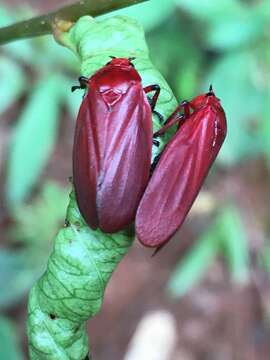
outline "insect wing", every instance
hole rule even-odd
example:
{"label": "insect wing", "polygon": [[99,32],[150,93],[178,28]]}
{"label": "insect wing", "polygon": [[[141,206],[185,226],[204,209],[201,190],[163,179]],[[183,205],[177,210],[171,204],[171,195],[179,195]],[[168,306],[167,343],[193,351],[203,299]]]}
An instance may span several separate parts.
{"label": "insect wing", "polygon": [[88,97],[87,95],[83,100],[79,112],[76,125],[73,149],[73,180],[76,197],[79,209],[84,219],[89,226],[94,229],[98,228],[98,215],[96,205],[96,191],[98,175],[100,166],[99,161],[99,154],[95,139],[93,135],[93,130],[91,126],[91,110]]}
{"label": "insect wing", "polygon": [[105,138],[107,139],[105,147],[106,151],[99,178],[97,196],[97,203],[101,229],[106,232],[114,232],[120,230],[134,220],[137,208],[146,186],[149,178],[151,163],[152,133],[152,124],[151,109],[141,86],[138,84],[129,88],[128,92],[123,96],[123,100],[116,103],[106,122],[106,133]]}
{"label": "insect wing", "polygon": [[165,244],[182,224],[196,197],[210,168],[218,153],[226,135],[226,120],[223,110],[210,105],[208,105],[193,113],[184,123],[165,148],[141,201],[136,216],[136,235],[143,245],[151,247],[159,247]]}
{"label": "insect wing", "polygon": [[145,188],[149,177],[151,158],[152,134],[151,109],[140,83],[132,84],[125,94],[116,94],[110,91],[102,95],[95,87],[90,84],[88,93],[81,106],[77,122],[73,154],[74,184],[78,205],[82,215],[89,226],[93,228],[99,227],[106,232],[115,232],[125,227],[134,219],[137,206]]}

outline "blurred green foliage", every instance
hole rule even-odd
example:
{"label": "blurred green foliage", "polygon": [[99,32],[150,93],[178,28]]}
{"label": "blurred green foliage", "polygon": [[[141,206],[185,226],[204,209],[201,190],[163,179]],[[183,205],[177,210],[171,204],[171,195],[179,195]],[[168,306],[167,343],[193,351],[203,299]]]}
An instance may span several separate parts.
{"label": "blurred green foliage", "polygon": [[[79,92],[70,96],[70,89],[79,73],[79,62],[68,50],[56,44],[50,35],[42,38],[20,41],[3,46],[3,54],[0,59],[1,93],[5,95],[0,105],[0,115],[7,116],[5,111],[12,106],[16,105],[20,99],[24,99],[23,106],[19,108],[13,128],[6,168],[6,198],[12,212],[14,207],[20,206],[29,196],[34,187],[38,182],[52,154],[58,136],[61,108],[65,107],[75,121],[75,111],[78,111],[82,96]],[[0,12],[1,25],[9,21],[15,21],[16,17],[1,7]]]}
{"label": "blurred green foliage", "polygon": [[265,270],[268,274],[269,277],[270,271],[270,242],[268,238],[267,241],[267,242],[262,249],[260,255],[260,264],[263,270]]}
{"label": "blurred green foliage", "polygon": [[15,360],[21,360],[23,359],[23,355],[21,350],[20,350],[16,334],[16,329],[13,323],[10,322],[7,318],[0,316],[0,341],[1,357],[2,359]]}
{"label": "blurred green foliage", "polygon": [[248,243],[247,245],[245,230],[238,212],[234,206],[228,206],[218,212],[214,221],[200,238],[197,239],[195,244],[176,268],[172,274],[168,284],[168,291],[173,297],[177,297],[185,295],[203,276],[211,264],[218,255],[223,255],[226,261],[234,282],[240,284],[246,283],[249,277],[249,266]]}
{"label": "blurred green foliage", "polygon": [[44,184],[38,197],[29,204],[24,204],[16,208],[14,215],[14,224],[9,231],[10,243],[17,248],[13,249],[0,248],[0,287],[1,291],[0,302],[0,310],[10,307],[19,302],[22,298],[45,269],[46,264],[51,248],[53,238],[64,221],[65,213],[68,203],[68,189],[65,189],[54,183],[49,182]]}
{"label": "blurred green foliage", "polygon": [[173,17],[148,35],[153,62],[160,68],[170,81],[178,96],[179,101],[192,96],[199,92],[205,92],[212,83],[217,95],[221,100],[226,112],[228,120],[228,136],[217,160],[224,165],[229,166],[256,156],[264,154],[267,158],[269,153],[262,144],[267,136],[269,141],[269,130],[266,135],[261,132],[264,121],[268,114],[268,104],[269,82],[265,80],[269,77],[269,39],[268,26],[270,6],[268,1],[259,1],[255,3],[235,0],[223,0],[218,2],[203,0],[198,7],[198,1],[175,0],[176,6]]}

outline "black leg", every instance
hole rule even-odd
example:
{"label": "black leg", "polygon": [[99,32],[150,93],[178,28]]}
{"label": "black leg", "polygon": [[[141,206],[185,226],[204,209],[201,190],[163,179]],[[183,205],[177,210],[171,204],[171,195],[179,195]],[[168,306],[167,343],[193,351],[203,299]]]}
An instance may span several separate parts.
{"label": "black leg", "polygon": [[157,115],[159,120],[159,123],[162,124],[163,124],[164,120],[164,118],[160,113],[155,110],[152,110],[153,114]]}
{"label": "black leg", "polygon": [[160,160],[162,153],[161,153],[155,157],[152,164],[151,163],[150,175],[152,175],[154,171],[156,166],[157,166],[159,160]]}
{"label": "black leg", "polygon": [[150,92],[155,91],[155,92],[153,96],[150,101],[150,105],[153,112],[154,110],[161,90],[159,85],[155,84],[153,85],[147,86],[144,90],[146,94]]}
{"label": "black leg", "polygon": [[71,87],[71,91],[73,92],[78,89],[86,89],[87,87],[88,82],[88,78],[83,76],[81,76],[78,78],[79,84],[78,86],[73,86]]}
{"label": "black leg", "polygon": [[157,115],[160,123],[162,124],[164,120],[163,116],[158,112],[155,109],[156,104],[161,90],[159,85],[157,84],[153,84],[155,85],[150,85],[144,88],[144,90],[146,94],[150,92],[155,91],[155,92],[152,98],[149,98],[148,96],[149,103],[151,107],[153,114]]}
{"label": "black leg", "polygon": [[185,116],[183,115],[178,115],[178,110],[174,112],[165,123],[165,125],[159,130],[153,134],[153,137],[156,138],[164,134],[167,130],[173,126],[173,125],[178,124],[178,129],[182,124],[185,119]]}
{"label": "black leg", "polygon": [[158,140],[154,139],[152,141],[153,145],[157,146],[158,148],[160,144],[160,142]]}

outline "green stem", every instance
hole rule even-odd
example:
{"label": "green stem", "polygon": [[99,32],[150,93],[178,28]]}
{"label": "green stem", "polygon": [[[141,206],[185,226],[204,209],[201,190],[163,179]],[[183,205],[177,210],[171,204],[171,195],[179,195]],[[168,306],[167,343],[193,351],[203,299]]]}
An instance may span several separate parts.
{"label": "green stem", "polygon": [[132,230],[121,231],[116,234],[104,234],[99,229],[95,231],[87,227],[80,215],[75,199],[74,192],[70,193],[70,201],[67,212],[66,221],[67,225],[61,229],[55,238],[53,251],[48,261],[47,270],[32,288],[29,298],[28,309],[28,322],[29,354],[31,360],[86,360],[88,352],[88,338],[85,323],[88,318],[93,316],[100,310],[106,286],[113,272],[132,244],[134,235]]}
{"label": "green stem", "polygon": [[74,22],[84,15],[90,15],[94,17],[100,15],[122,8],[144,2],[149,0],[82,0],[73,4],[65,6],[55,11],[45,15],[43,15],[5,27],[0,28],[0,45],[17,40],[32,37],[49,34],[53,33],[54,24],[59,21],[63,20],[69,22]]}

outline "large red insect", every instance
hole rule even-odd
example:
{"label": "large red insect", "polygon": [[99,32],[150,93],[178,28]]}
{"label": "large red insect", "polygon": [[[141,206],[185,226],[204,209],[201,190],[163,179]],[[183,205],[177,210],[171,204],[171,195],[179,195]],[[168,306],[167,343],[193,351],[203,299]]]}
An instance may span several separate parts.
{"label": "large red insect", "polygon": [[[124,58],[113,58],[112,60],[88,79],[83,77],[79,78],[80,86],[73,86],[72,91],[79,88],[88,88],[87,93],[82,102],[77,119],[73,151],[73,179],[76,197],[79,209],[87,224],[94,229],[99,227],[103,232],[111,233],[121,230],[134,220],[137,208],[150,176],[152,141],[152,115],[160,90],[159,85],[150,85],[143,89],[141,78],[130,59]],[[149,91],[156,91],[149,105],[146,95]]]}
{"label": "large red insect", "polygon": [[[135,224],[137,237],[143,245],[151,247],[162,247],[180,227],[191,207],[220,149],[225,138],[227,129],[225,113],[219,101],[210,87],[209,93],[195,97],[191,102],[182,102],[171,116],[163,128],[153,136],[159,136],[174,123],[179,123],[179,129],[166,146],[161,156],[145,191],[137,211]],[[183,107],[185,111],[185,116],[179,117],[179,110]],[[190,116],[190,109],[194,110]]]}

